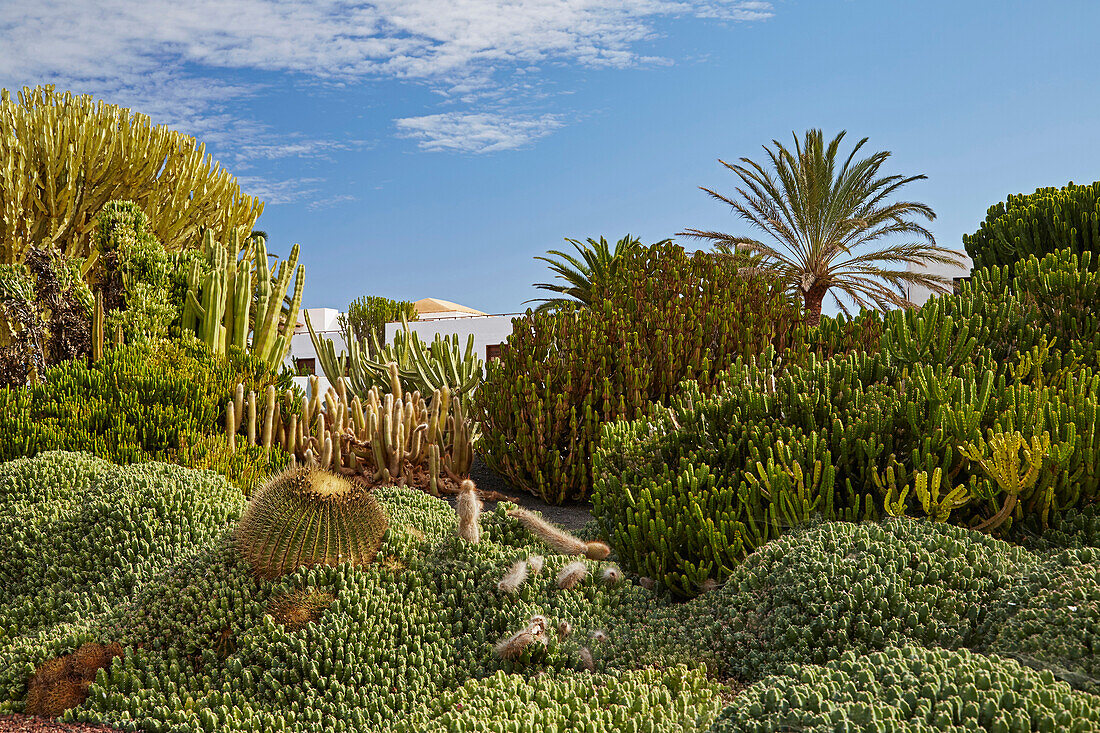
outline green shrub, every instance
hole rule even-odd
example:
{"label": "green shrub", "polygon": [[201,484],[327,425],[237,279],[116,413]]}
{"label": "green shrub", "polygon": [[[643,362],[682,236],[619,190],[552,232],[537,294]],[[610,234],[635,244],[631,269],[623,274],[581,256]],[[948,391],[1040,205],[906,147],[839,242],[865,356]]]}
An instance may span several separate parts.
{"label": "green shrub", "polygon": [[288,459],[280,450],[266,454],[256,446],[246,446],[236,453],[229,450],[224,435],[224,408],[239,382],[259,392],[272,382],[281,390],[290,387],[289,378],[272,376],[259,362],[234,350],[227,359],[218,359],[199,343],[192,339],[181,341],[157,341],[110,349],[102,360],[89,365],[79,361],[69,361],[49,371],[43,384],[0,390],[0,460],[9,460],[51,450],[84,451],[120,464],[156,460],[218,471],[246,490],[270,471],[283,467]]}
{"label": "green shrub", "polygon": [[772,343],[782,350],[792,342],[799,323],[799,311],[775,282],[762,276],[739,276],[728,259],[701,252],[688,255],[681,247],[665,243],[627,254],[620,271],[621,276],[596,290],[595,303],[585,310],[529,314],[517,320],[498,361],[488,364],[485,385],[478,391],[478,409],[483,426],[480,453],[485,461],[514,484],[554,504],[586,497],[593,482],[592,458],[601,425],[614,420],[638,418],[649,411],[652,403],[667,403],[684,379],[696,379],[706,388],[716,384],[715,373],[730,366],[739,354],[756,354]]}
{"label": "green shrub", "polygon": [[1019,666],[1015,662],[958,651],[898,648],[863,656],[851,653],[822,667],[794,664],[778,675],[747,688],[718,718],[710,733],[762,733],[776,731],[895,733],[914,731],[985,731],[1004,733],[1019,731],[1065,731],[1069,733],[1084,733],[1100,727],[1100,705],[1095,697],[1056,682],[1050,672],[1040,673]]}
{"label": "green shrub", "polygon": [[92,296],[81,275],[78,263],[55,249],[29,248],[22,263],[0,266],[0,385],[19,386],[39,380],[48,368],[64,361],[86,355],[89,351]]}
{"label": "green shrub", "polygon": [[355,340],[369,345],[374,342],[385,343],[385,325],[391,322],[417,320],[418,314],[414,303],[407,301],[398,301],[379,296],[363,296],[349,303],[346,313],[338,318],[340,325],[345,334],[350,333]]}
{"label": "green shrub", "polygon": [[1094,265],[1100,255],[1100,181],[1089,185],[1068,184],[1065,188],[1041,188],[1030,194],[1010,195],[1007,200],[990,207],[985,220],[974,234],[963,237],[966,252],[974,260],[974,268],[1009,265],[1032,256],[1042,257],[1057,250],[1068,249],[1076,255],[1092,252]]}
{"label": "green shrub", "polygon": [[[883,317],[879,353],[841,352],[833,357],[778,360],[772,352],[732,365],[710,397],[698,385],[686,384],[668,408],[641,419],[605,426],[595,464],[594,514],[624,564],[684,597],[698,592],[708,580],[722,581],[748,552],[813,517],[854,520],[896,515],[924,516],[1019,538],[1024,530],[1037,531],[1064,510],[1094,503],[1100,492],[1100,375],[1095,368],[1100,318],[1085,313],[1085,295],[1095,293],[1100,277],[1077,270],[1077,260],[1063,253],[1017,264],[1013,279],[1004,268],[982,271],[958,295],[935,298],[919,310],[889,312]],[[1082,309],[1075,318],[1068,307],[1045,314],[1038,303],[1055,299],[1057,292]],[[1069,328],[1080,334],[1058,348]]]}
{"label": "green shrub", "polygon": [[127,343],[139,340],[167,337],[169,326],[178,315],[181,302],[172,303],[169,299],[169,257],[163,246],[149,230],[150,222],[138,205],[131,201],[110,201],[97,215],[94,242],[98,255],[95,267],[96,288],[103,292],[103,304],[107,326],[112,331],[120,329]]}

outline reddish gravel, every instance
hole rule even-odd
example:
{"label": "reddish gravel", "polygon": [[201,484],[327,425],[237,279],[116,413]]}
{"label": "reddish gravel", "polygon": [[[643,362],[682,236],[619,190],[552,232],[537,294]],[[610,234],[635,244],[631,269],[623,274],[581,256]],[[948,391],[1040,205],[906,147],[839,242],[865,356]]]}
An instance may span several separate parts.
{"label": "reddish gravel", "polygon": [[17,714],[0,715],[0,732],[5,733],[13,732],[30,733],[89,733],[96,732],[103,733],[120,730],[109,726],[92,724],[59,722],[53,719]]}

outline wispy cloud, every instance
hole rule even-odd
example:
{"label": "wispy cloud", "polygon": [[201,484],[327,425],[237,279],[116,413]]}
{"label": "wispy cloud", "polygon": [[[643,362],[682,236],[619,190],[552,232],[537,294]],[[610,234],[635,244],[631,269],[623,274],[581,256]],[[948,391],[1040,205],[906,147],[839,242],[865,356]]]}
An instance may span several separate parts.
{"label": "wispy cloud", "polygon": [[520,148],[563,125],[559,116],[550,114],[534,117],[520,117],[486,113],[444,113],[395,120],[400,136],[416,140],[421,149],[432,151],[452,151],[474,153],[483,153]]}
{"label": "wispy cloud", "polygon": [[626,67],[655,60],[639,52],[640,44],[655,37],[654,22],[660,17],[691,16],[738,21],[764,21],[773,14],[772,3],[759,0],[325,0],[97,0],[38,0],[34,2],[0,1],[0,84],[51,81],[132,107],[204,139],[234,147],[238,157],[263,159],[330,152],[348,144],[314,140],[259,142],[273,137],[266,125],[243,118],[233,110],[258,91],[257,82],[224,81],[238,71],[289,73],[307,81],[338,84],[369,78],[419,81],[469,110],[397,119],[397,130],[426,150],[481,151],[519,147],[561,125],[561,120],[553,115],[531,116],[501,100],[503,88],[522,93],[537,87],[537,82],[516,83],[514,73],[549,61],[591,66]]}
{"label": "wispy cloud", "polygon": [[304,177],[277,179],[261,176],[246,176],[237,177],[243,192],[250,195],[259,197],[266,205],[275,205],[316,200],[320,185],[324,182],[322,178],[310,177]]}
{"label": "wispy cloud", "polygon": [[322,210],[334,207],[344,203],[347,203],[358,200],[357,197],[351,194],[338,194],[314,200],[307,204],[307,208],[311,211],[315,211]]}

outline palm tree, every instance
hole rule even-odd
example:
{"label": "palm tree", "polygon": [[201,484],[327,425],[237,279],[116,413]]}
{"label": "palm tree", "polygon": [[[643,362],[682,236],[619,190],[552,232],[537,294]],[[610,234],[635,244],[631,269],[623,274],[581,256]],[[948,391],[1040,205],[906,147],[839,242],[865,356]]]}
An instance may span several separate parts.
{"label": "palm tree", "polygon": [[[888,200],[903,186],[927,177],[878,174],[891,152],[881,151],[858,161],[854,158],[868,138],[861,139],[838,169],[837,154],[845,132],[841,132],[826,147],[821,130],[809,130],[801,143],[796,136],[793,152],[773,139],[774,150],[764,146],[771,163],[770,170],[744,157],[735,165],[719,161],[739,177],[744,187],[736,187],[737,197],[726,197],[710,189],[701,188],[712,197],[732,207],[739,217],[776,240],[773,246],[749,237],[692,229],[680,234],[712,241],[717,251],[728,254],[737,251],[756,253],[803,300],[809,324],[819,323],[823,299],[834,288],[833,297],[841,311],[848,313],[842,295],[859,307],[904,307],[912,305],[905,296],[905,285],[921,285],[935,292],[948,292],[950,281],[940,275],[907,271],[904,265],[932,263],[958,266],[963,262],[959,253],[936,246],[933,235],[919,220],[933,221],[935,214],[929,206],[918,202]],[[882,242],[883,238],[899,236],[904,241]]]}
{"label": "palm tree", "polygon": [[543,312],[569,306],[578,305],[586,307],[593,303],[594,285],[608,283],[616,276],[624,256],[643,247],[639,239],[628,235],[617,242],[613,251],[603,236],[597,241],[589,237],[585,243],[572,239],[565,239],[578,251],[578,256],[552,249],[546,253],[559,259],[541,256],[534,258],[549,263],[551,270],[557,273],[556,279],[564,280],[566,284],[536,283],[535,287],[570,297],[558,297],[546,299],[533,299],[525,302],[540,302],[535,312]]}

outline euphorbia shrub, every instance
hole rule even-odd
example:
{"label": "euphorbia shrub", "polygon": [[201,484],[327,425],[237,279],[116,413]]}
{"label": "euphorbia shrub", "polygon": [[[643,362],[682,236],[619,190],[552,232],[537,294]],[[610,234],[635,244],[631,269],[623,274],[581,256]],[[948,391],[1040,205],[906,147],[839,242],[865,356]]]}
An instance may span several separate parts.
{"label": "euphorbia shrub", "polygon": [[715,374],[730,367],[740,354],[753,355],[772,345],[782,354],[802,332],[800,310],[770,276],[741,271],[730,257],[702,252],[689,253],[672,243],[662,243],[630,255],[617,281],[599,286],[592,308],[541,314],[529,312],[517,320],[499,361],[489,364],[485,383],[476,398],[484,430],[479,452],[487,463],[516,485],[556,504],[585,497],[593,483],[592,459],[602,423],[641,417],[654,404],[666,404],[684,379],[696,380],[704,389],[714,384]]}

